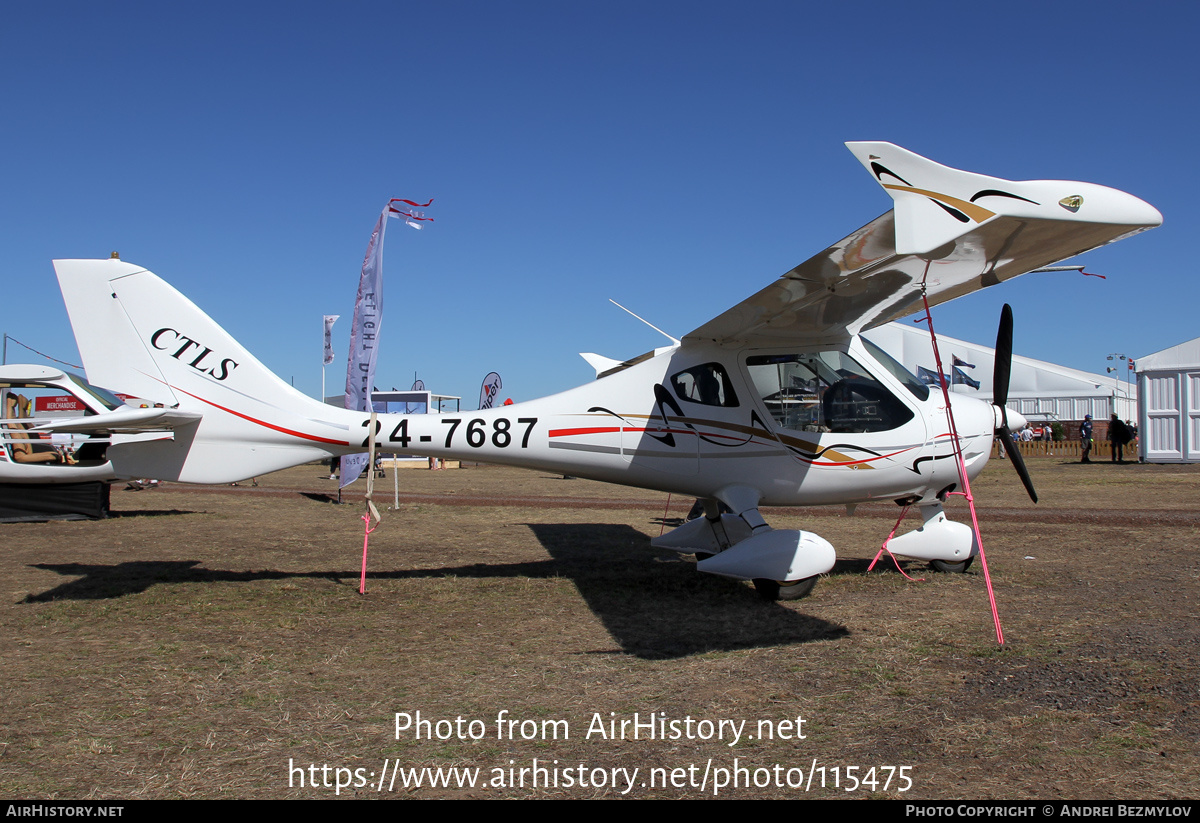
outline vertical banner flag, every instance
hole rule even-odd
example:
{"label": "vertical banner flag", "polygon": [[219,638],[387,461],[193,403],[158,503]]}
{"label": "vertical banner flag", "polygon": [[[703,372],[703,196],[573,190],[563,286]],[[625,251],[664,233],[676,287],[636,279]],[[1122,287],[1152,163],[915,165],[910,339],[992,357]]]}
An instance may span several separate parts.
{"label": "vertical banner flag", "polygon": [[480,410],[489,409],[493,407],[494,401],[498,393],[502,387],[501,379],[497,372],[491,372],[484,379],[481,388],[479,407]]}
{"label": "vertical banner flag", "polygon": [[389,203],[390,216],[396,217],[404,220],[406,224],[415,229],[421,230],[420,222],[433,222],[433,218],[427,218],[421,209],[428,207],[433,201],[432,199],[424,204],[419,204],[409,200],[401,199],[392,199]]}
{"label": "vertical banner flag", "polygon": [[[383,304],[382,296],[383,252],[386,222],[389,217],[404,219],[407,224],[416,228],[421,228],[419,221],[433,222],[420,209],[433,203],[419,204],[409,200],[392,199],[382,211],[372,233],[362,267],[352,323],[344,408],[361,411],[371,411],[370,398],[377,358],[377,343]],[[344,487],[358,478],[369,458],[366,453],[342,456],[340,487]]]}
{"label": "vertical banner flag", "polygon": [[334,358],[331,336],[332,328],[335,322],[339,319],[340,315],[324,315],[324,348],[323,365],[328,365],[333,362]]}

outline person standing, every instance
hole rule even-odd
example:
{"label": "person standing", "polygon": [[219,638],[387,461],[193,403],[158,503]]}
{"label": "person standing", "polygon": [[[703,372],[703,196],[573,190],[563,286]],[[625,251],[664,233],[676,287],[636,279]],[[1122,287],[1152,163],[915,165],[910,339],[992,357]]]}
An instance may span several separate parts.
{"label": "person standing", "polygon": [[1124,463],[1123,456],[1123,448],[1133,439],[1128,427],[1114,412],[1111,416],[1109,427],[1109,438],[1112,448],[1112,463]]}
{"label": "person standing", "polygon": [[1086,414],[1083,422],[1080,427],[1080,436],[1082,451],[1081,463],[1091,463],[1089,457],[1092,446],[1092,438],[1093,424],[1091,414]]}

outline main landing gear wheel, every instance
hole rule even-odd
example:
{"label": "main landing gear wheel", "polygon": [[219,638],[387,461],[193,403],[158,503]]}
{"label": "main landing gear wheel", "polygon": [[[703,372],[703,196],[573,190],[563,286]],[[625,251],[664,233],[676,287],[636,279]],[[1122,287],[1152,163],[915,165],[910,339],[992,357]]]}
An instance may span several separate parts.
{"label": "main landing gear wheel", "polygon": [[783,582],[758,578],[753,580],[754,587],[762,599],[769,601],[792,601],[802,599],[811,593],[819,576],[813,576],[802,580]]}
{"label": "main landing gear wheel", "polygon": [[975,558],[971,557],[963,561],[957,562],[951,562],[940,560],[931,560],[930,564],[935,571],[946,573],[963,573],[967,571]]}

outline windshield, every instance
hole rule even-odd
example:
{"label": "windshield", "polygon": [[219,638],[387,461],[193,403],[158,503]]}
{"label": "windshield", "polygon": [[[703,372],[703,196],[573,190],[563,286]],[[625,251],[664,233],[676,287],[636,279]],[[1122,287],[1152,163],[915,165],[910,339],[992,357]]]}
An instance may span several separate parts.
{"label": "windshield", "polygon": [[913,419],[913,412],[848,354],[839,350],[749,355],[746,364],[751,383],[774,420],[781,427],[797,431],[844,433],[890,431]]}
{"label": "windshield", "polygon": [[869,353],[894,377],[906,387],[918,400],[925,401],[929,396],[929,388],[897,361],[881,348],[864,337],[859,337]]}
{"label": "windshield", "polygon": [[73,374],[67,374],[68,379],[83,392],[110,411],[118,409],[125,405],[123,401],[107,390],[94,386]]}

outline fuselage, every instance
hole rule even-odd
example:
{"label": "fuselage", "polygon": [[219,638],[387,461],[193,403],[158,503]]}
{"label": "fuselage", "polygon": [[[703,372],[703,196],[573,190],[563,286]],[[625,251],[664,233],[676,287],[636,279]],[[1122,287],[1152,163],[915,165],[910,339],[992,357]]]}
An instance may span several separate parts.
{"label": "fuselage", "polygon": [[[959,481],[943,394],[921,384],[886,355],[856,336],[839,346],[810,351],[729,348],[686,344],[567,392],[499,408],[448,415],[377,415],[375,439],[379,451],[464,459],[521,466],[699,497],[714,497],[720,489],[734,485],[757,489],[763,505],[809,505],[906,498],[926,500]],[[953,409],[970,477],[982,470],[991,448],[994,415],[989,403],[952,394]],[[369,420],[359,412],[356,437],[347,446],[354,451],[366,449]]]}
{"label": "fuselage", "polygon": [[[737,489],[738,500],[754,505],[809,505],[890,499],[929,500],[959,481],[945,400],[860,335],[843,335],[835,342],[735,346],[693,339],[632,362],[575,389],[532,401],[460,414],[377,415],[373,435],[378,451],[509,464],[698,497],[721,499]],[[201,311],[154,275],[118,261],[78,261],[78,266],[60,263],[74,323],[109,355],[94,359],[101,378],[129,393],[148,397],[183,417],[172,422],[173,435],[148,442],[113,443],[107,454],[116,477],[149,477],[195,483],[227,483],[338,454],[366,452],[371,438],[369,414],[332,407],[304,395],[274,375]],[[969,474],[981,471],[990,450],[995,420],[990,404],[953,394],[953,408]]]}

